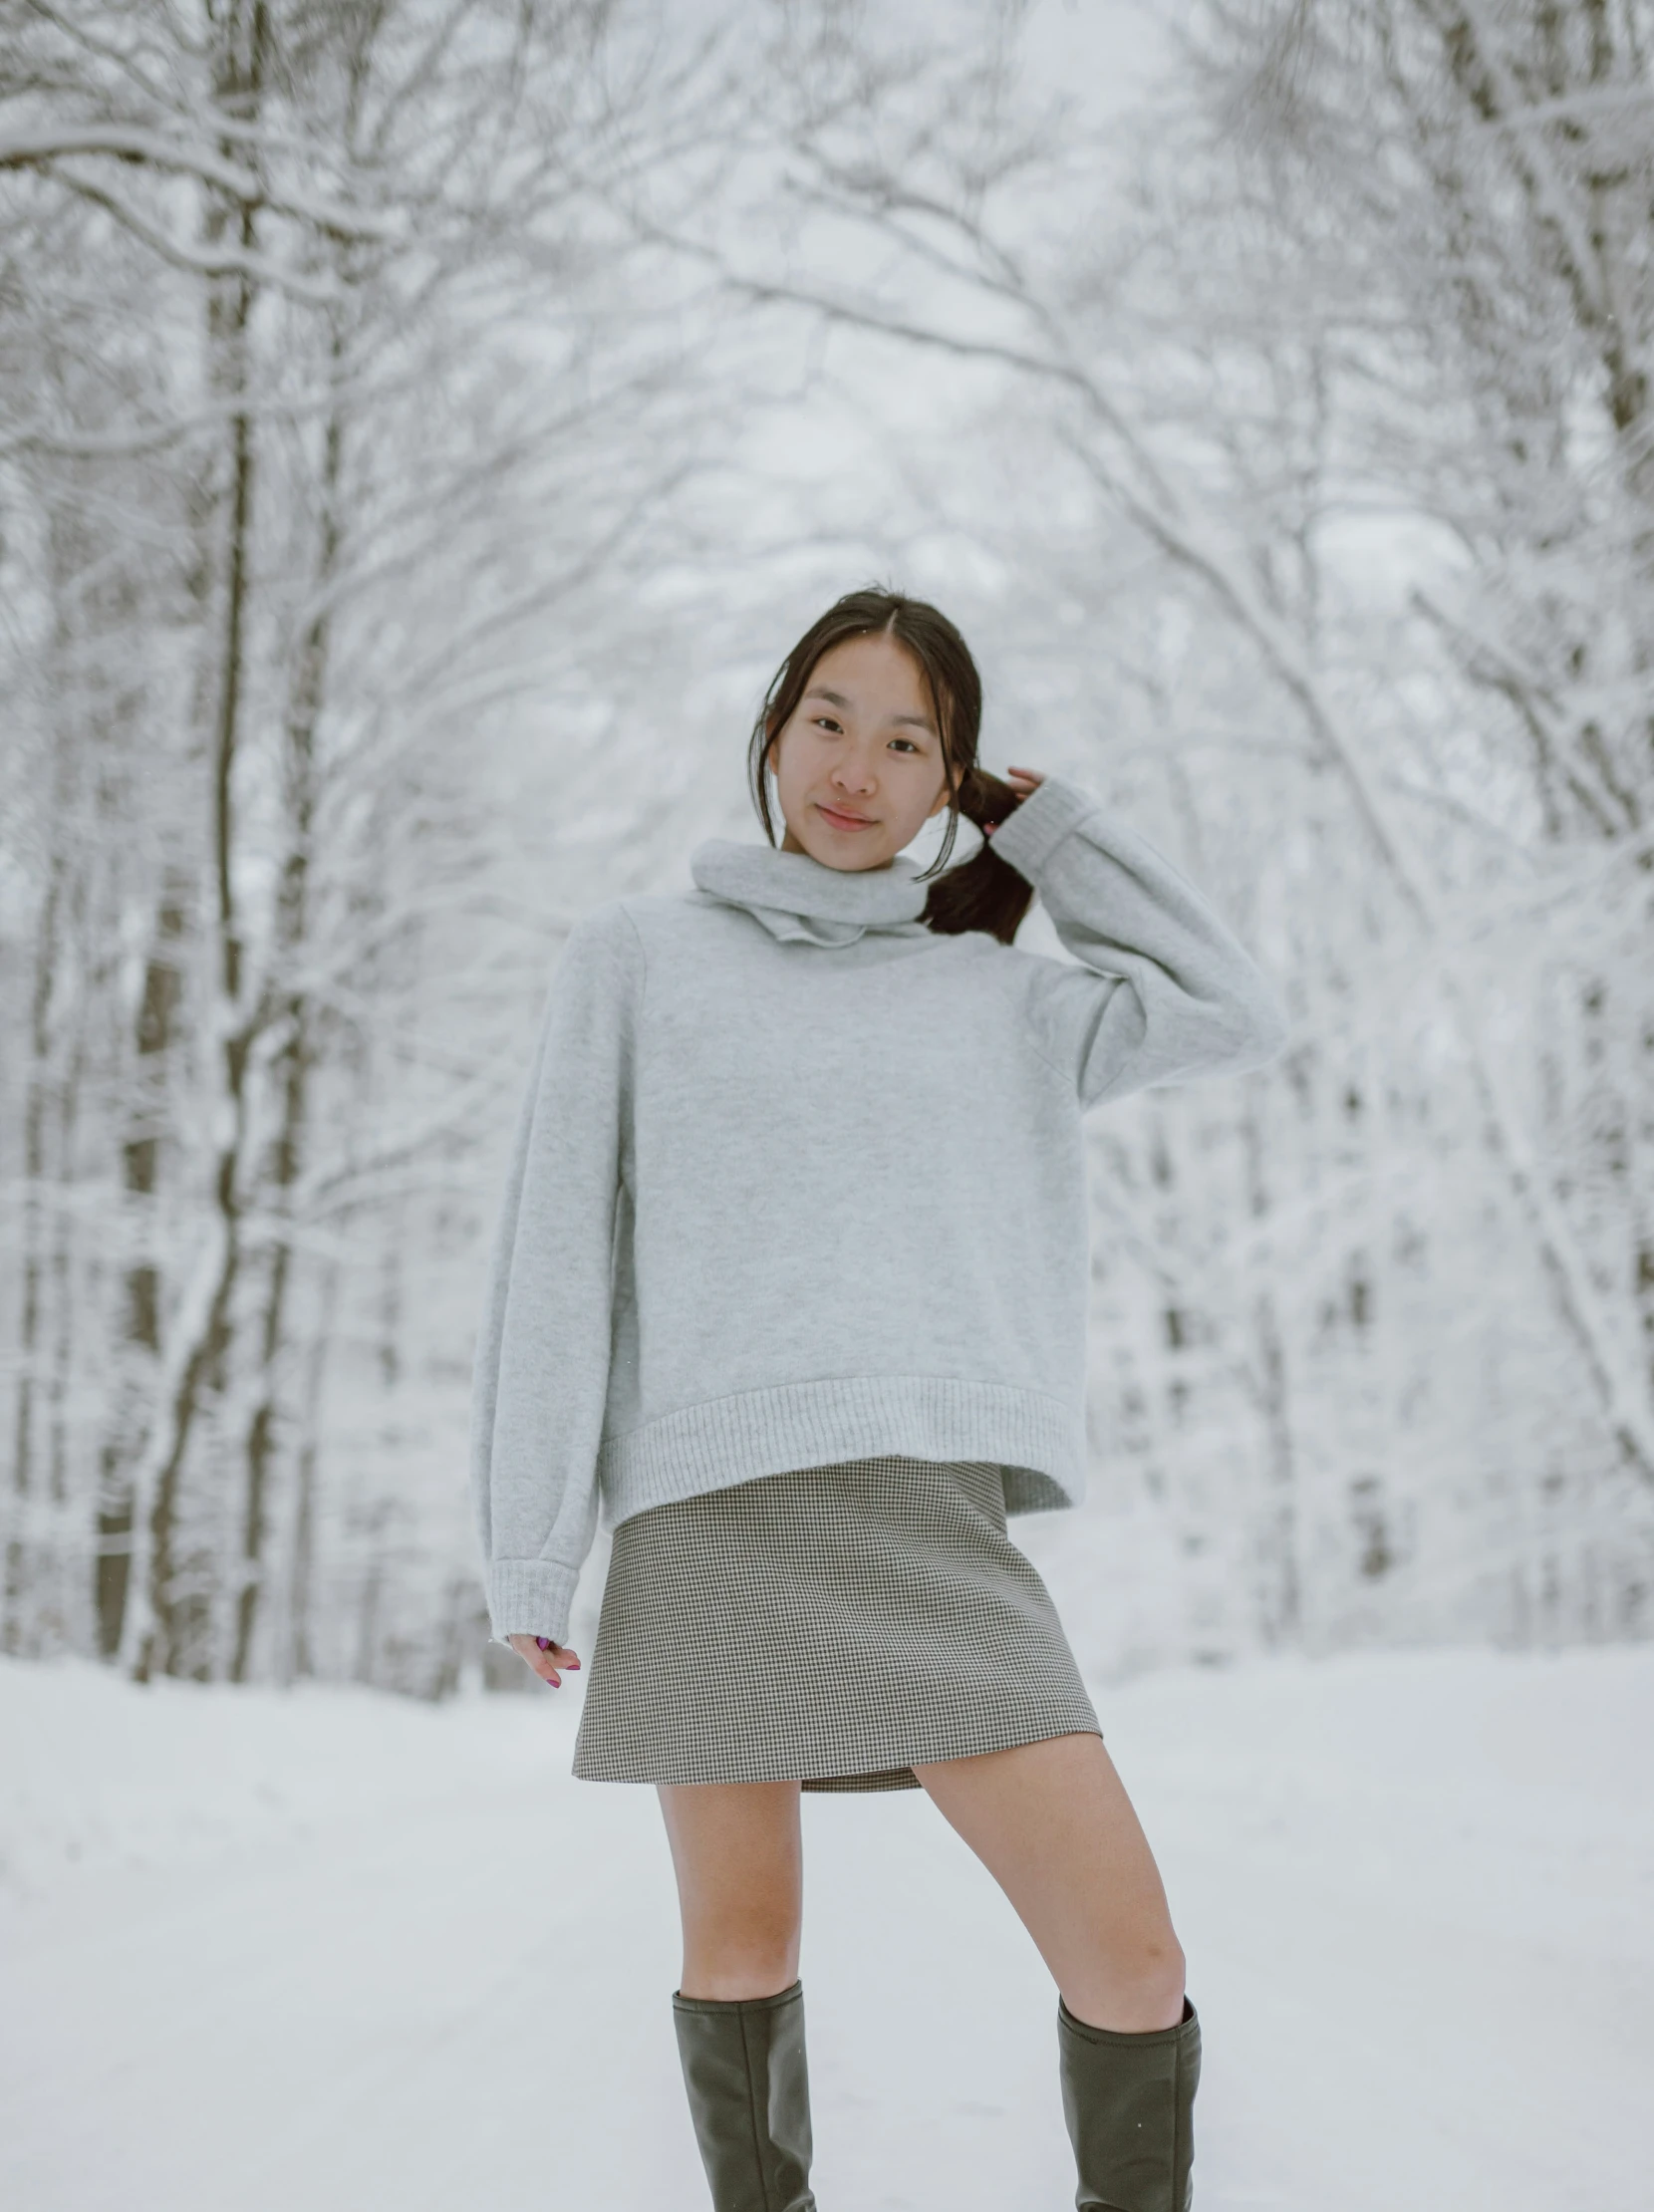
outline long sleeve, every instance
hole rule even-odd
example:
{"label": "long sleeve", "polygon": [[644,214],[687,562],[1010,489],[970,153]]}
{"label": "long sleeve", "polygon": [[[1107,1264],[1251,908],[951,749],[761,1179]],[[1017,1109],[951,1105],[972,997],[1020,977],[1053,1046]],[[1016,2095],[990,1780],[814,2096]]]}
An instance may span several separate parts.
{"label": "long sleeve", "polygon": [[519,1115],[495,1236],[474,1359],[470,1433],[470,1485],[493,1635],[540,1634],[563,1640],[576,1579],[595,1533],[598,1506],[596,1467],[606,1405],[611,1347],[613,1252],[620,1176],[631,1103],[636,1014],[643,983],[643,952],[635,927],[619,904],[599,909],[572,932],[550,986],[532,1071]]}
{"label": "long sleeve", "polygon": [[1279,992],[1201,894],[1140,834],[1110,817],[1082,787],[1049,775],[992,834],[993,851],[1034,884],[1063,945],[1082,966],[1032,956],[1029,973],[1030,1010],[1043,1051],[1063,1070],[1072,1070],[1082,1105],[1090,1106],[1142,1088],[1200,1074],[1242,1071],[1270,1061],[1285,1043],[1289,1023]]}

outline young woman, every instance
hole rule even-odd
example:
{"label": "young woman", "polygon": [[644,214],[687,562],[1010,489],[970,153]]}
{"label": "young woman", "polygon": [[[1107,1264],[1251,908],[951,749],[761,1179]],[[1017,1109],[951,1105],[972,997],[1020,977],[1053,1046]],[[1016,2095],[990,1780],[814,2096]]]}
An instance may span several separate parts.
{"label": "young woman", "polygon": [[[1059,2079],[1085,2207],[1185,2212],[1201,2041],[1162,1884],[1044,1584],[1006,1534],[1006,1514],[1075,1504],[1085,1485],[1084,1360],[1089,1259],[1081,1114],[1141,1087],[1270,1059],[1286,1030],[1275,991],[1207,902],[1142,838],[1061,777],[977,766],[980,680],[962,636],[933,606],[864,590],[829,609],[786,657],[753,731],[749,772],[768,845],[712,840],[693,852],[691,894],[615,899],[573,932],[551,987],[504,1198],[475,1363],[471,1477],[494,1631],[551,1685],[581,1661],[565,1644],[571,1596],[600,1512],[615,1537],[574,1758],[577,1776],[658,1787],[678,1878],[685,1942],[674,2016],[690,2106],[716,2212],[810,2212],[810,2133],[799,1960],[801,1792],[923,1788],[999,1881],[1058,1985]],[[1012,939],[1037,889],[1072,962],[1017,951]],[[904,848],[946,809],[943,850],[923,875]],[[985,834],[972,859],[947,867],[962,812]]]}

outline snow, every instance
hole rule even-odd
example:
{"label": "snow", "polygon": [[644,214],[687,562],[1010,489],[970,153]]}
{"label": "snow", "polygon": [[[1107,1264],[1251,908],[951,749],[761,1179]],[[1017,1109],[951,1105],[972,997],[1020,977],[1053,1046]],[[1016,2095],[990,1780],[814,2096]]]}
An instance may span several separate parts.
{"label": "snow", "polygon": [[[0,1663],[0,2200],[22,2212],[423,2212],[521,2202],[568,2212],[699,2207],[706,2201],[681,2091],[668,2001],[678,1967],[671,1871],[652,1792],[574,1783],[567,1772],[578,1690],[424,1705],[358,1690],[135,1687],[86,1664]],[[1094,1688],[1110,1742],[1162,1859],[1206,2029],[1196,2167],[1200,2212],[1645,2212],[1654,2014],[1654,1650],[1622,1648],[1525,1657],[1463,1649],[1182,1670]],[[1054,2073],[1054,1993],[1009,1908],[921,1795],[805,1798],[809,1879],[804,1957],[823,2212],[1057,2212],[1073,2195]]]}

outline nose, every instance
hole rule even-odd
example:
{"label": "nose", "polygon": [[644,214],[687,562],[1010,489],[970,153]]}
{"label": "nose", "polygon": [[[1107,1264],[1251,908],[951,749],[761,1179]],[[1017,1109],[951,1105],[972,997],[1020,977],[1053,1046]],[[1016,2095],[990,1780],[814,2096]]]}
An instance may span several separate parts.
{"label": "nose", "polygon": [[847,795],[869,793],[875,788],[876,780],[873,758],[856,748],[845,748],[834,765],[831,780],[835,786],[844,790]]}

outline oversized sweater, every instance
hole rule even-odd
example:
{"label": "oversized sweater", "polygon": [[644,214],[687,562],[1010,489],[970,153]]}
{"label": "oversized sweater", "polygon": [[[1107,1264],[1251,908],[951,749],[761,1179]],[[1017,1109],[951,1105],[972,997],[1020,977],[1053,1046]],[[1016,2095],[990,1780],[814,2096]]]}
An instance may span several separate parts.
{"label": "oversized sweater", "polygon": [[1069,780],[1049,775],[994,833],[994,851],[1034,885],[1072,962],[1019,950],[980,932],[938,936],[919,920],[929,890],[911,860],[853,873],[763,845],[712,839],[691,854],[691,893],[615,899],[573,930],[553,977],[515,1135],[474,1358],[470,1481],[493,1631],[565,1637],[572,1592],[595,1533],[651,1507],[766,1475],[879,1455],[999,1463],[1009,1513],[1078,1503],[1085,1487],[1085,1356],[1090,1247],[1081,1114],[1151,1084],[1261,1065],[1282,1046],[1287,1024],[1276,990],[1208,903],[1152,846]]}

